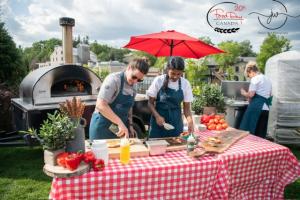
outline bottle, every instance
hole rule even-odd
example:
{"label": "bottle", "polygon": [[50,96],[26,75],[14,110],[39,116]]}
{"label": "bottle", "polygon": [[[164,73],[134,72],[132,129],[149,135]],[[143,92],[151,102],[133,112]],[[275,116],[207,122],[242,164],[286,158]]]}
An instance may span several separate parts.
{"label": "bottle", "polygon": [[99,159],[103,159],[106,166],[108,165],[108,160],[109,156],[107,144],[105,140],[98,140],[96,141],[94,140],[91,147],[92,152],[94,153],[96,158]]}
{"label": "bottle", "polygon": [[129,163],[130,159],[130,144],[128,138],[125,137],[121,139],[120,144],[120,162],[125,165]]}
{"label": "bottle", "polygon": [[190,152],[194,150],[195,149],[196,141],[196,140],[193,134],[191,133],[187,139],[187,152]]}

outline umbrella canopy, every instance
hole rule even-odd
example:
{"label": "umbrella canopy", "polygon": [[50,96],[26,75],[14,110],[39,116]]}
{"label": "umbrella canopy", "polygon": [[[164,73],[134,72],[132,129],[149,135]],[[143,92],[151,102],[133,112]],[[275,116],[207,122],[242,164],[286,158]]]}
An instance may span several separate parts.
{"label": "umbrella canopy", "polygon": [[157,57],[164,56],[181,56],[187,58],[200,58],[212,54],[224,53],[224,51],[207,44],[202,41],[198,39],[176,31],[173,30],[163,31],[162,32],[143,35],[137,36],[132,36],[128,44],[123,47],[133,49],[144,51]]}

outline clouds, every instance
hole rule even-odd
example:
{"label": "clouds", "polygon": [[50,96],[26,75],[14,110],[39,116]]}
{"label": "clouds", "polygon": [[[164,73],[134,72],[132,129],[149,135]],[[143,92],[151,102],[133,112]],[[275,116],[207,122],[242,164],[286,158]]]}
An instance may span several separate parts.
{"label": "clouds", "polygon": [[[246,39],[251,41],[255,51],[259,51],[259,46],[267,34],[258,34],[259,31],[267,32],[267,30],[260,26],[255,17],[250,17],[246,14],[253,10],[262,11],[267,10],[270,6],[271,0],[262,0],[255,3],[250,0],[243,1],[239,0],[234,2],[245,5],[246,9],[243,14],[246,19],[237,34],[220,34],[214,31],[206,22],[206,12],[214,5],[221,2],[216,0],[206,1],[191,0],[187,1],[179,0],[166,0],[162,1],[154,0],[133,0],[129,1],[115,0],[66,0],[62,1],[58,0],[2,0],[0,5],[2,15],[7,28],[17,44],[24,46],[30,46],[34,41],[45,40],[54,37],[61,38],[61,29],[58,22],[59,18],[65,16],[75,18],[74,35],[79,35],[83,36],[88,35],[91,41],[96,40],[99,42],[117,47],[121,47],[128,42],[130,36],[150,33],[173,29],[180,31],[195,37],[209,36],[215,44],[225,40],[232,40],[241,41]],[[280,32],[288,32],[285,36],[292,40],[292,45],[297,49],[300,39],[300,18],[296,19],[289,19]],[[293,15],[300,15],[300,9],[297,0],[285,0],[284,3],[288,10]]]}

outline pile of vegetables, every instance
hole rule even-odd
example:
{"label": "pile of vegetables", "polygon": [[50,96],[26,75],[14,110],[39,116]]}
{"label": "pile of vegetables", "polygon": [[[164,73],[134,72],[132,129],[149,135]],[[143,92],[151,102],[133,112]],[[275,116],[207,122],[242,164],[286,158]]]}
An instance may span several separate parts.
{"label": "pile of vegetables", "polygon": [[76,170],[82,161],[83,161],[91,166],[91,168],[95,171],[101,171],[105,168],[105,164],[103,159],[97,159],[92,151],[89,151],[85,153],[80,152],[74,153],[70,153],[64,152],[59,154],[56,159],[58,165],[68,169],[68,170],[72,171]]}

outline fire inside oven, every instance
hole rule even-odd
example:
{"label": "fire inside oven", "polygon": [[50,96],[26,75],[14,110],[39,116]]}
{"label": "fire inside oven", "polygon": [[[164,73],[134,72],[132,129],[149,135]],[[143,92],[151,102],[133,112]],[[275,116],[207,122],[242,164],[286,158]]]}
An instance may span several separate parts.
{"label": "fire inside oven", "polygon": [[54,84],[53,85],[51,88],[51,97],[71,96],[92,95],[92,89],[89,83],[86,82],[81,80],[71,79],[73,80],[66,80],[60,81]]}

